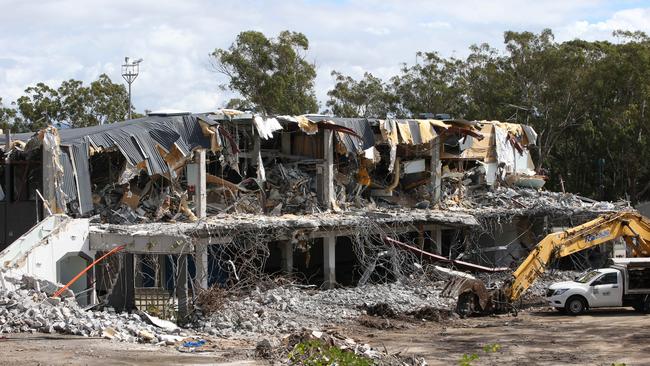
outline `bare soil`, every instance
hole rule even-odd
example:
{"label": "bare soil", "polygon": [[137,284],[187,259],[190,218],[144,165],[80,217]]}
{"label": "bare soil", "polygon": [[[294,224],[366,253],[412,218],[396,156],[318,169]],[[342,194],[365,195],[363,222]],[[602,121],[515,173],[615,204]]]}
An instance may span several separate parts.
{"label": "bare soil", "polygon": [[[610,366],[614,363],[624,363],[628,365],[650,365],[650,344],[642,340],[650,338],[650,316],[634,312],[631,308],[595,310],[581,316],[569,316],[548,308],[519,312],[517,317],[505,315],[457,320],[445,323],[423,322],[418,326],[403,328],[396,324],[394,328],[385,330],[379,329],[357,333],[356,337],[376,347],[385,347],[390,353],[415,354],[423,356],[429,365],[455,365],[466,354],[476,353],[479,358],[470,365],[605,365]],[[501,348],[495,352],[484,352],[483,346],[498,344]]]}
{"label": "bare soil", "polygon": [[[616,362],[631,365],[650,365],[650,344],[645,340],[650,339],[650,316],[640,314],[628,309],[595,310],[585,315],[576,317],[562,314],[546,307],[519,313],[517,317],[509,315],[454,320],[426,321],[365,316],[356,324],[332,329],[381,349],[385,347],[390,353],[415,354],[424,356],[429,365],[456,365],[465,354],[477,353],[478,358],[470,365],[611,365]],[[212,340],[217,346],[209,353],[182,353],[170,346],[164,347],[118,343],[102,339],[40,334],[11,334],[0,340],[0,358],[3,364],[20,365],[97,365],[101,364],[122,365],[155,365],[168,364],[191,365],[267,365],[267,361],[256,359],[254,355],[255,342],[221,339]],[[497,344],[501,347],[497,352],[484,352],[483,346]]]}

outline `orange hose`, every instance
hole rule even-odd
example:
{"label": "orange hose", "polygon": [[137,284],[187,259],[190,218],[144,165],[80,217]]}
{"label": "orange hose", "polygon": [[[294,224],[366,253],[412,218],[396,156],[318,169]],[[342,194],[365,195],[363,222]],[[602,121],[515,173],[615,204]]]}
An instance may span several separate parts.
{"label": "orange hose", "polygon": [[113,249],[94,261],[72,279],[63,287],[54,293],[52,297],[58,297],[67,289],[73,284],[84,274],[94,266],[105,258],[110,256],[124,249],[127,245],[121,245]]}

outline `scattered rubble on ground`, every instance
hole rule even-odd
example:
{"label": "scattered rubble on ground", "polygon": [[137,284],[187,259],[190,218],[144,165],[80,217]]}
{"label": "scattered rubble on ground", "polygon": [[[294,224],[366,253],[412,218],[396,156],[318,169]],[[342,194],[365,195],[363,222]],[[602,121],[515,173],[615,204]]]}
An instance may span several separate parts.
{"label": "scattered rubble on ground", "polygon": [[382,303],[388,304],[396,313],[408,313],[426,307],[449,309],[453,308],[454,303],[453,299],[441,298],[439,294],[443,286],[440,281],[429,284],[409,285],[402,283],[395,283],[348,288],[342,288],[322,291],[289,286],[284,286],[264,291],[254,291],[248,296],[238,299],[233,299],[225,302],[222,309],[209,317],[196,323],[198,329],[223,337],[256,337],[261,334],[271,337],[281,337],[304,328],[322,329],[330,325],[342,324],[351,321],[366,313],[366,307]]}
{"label": "scattered rubble on ground", "polygon": [[165,328],[157,327],[145,321],[151,317],[145,314],[139,315],[135,313],[116,313],[110,310],[100,311],[85,310],[79,306],[73,295],[69,290],[64,298],[49,297],[59,286],[25,275],[20,278],[5,275],[4,280],[6,288],[0,291],[0,332],[5,333],[34,332],[70,334],[88,337],[101,337],[118,341],[148,343],[162,345],[173,345],[189,336],[188,332],[170,323]]}

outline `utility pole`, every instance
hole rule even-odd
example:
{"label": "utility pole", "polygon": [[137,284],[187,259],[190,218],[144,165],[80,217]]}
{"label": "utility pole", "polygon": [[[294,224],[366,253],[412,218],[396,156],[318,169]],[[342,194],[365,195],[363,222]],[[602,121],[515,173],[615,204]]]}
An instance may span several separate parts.
{"label": "utility pole", "polygon": [[125,57],[125,62],[122,66],[122,75],[128,85],[128,119],[130,120],[132,116],[131,88],[131,85],[137,77],[139,73],[139,64],[144,60],[141,58],[131,62],[129,56]]}

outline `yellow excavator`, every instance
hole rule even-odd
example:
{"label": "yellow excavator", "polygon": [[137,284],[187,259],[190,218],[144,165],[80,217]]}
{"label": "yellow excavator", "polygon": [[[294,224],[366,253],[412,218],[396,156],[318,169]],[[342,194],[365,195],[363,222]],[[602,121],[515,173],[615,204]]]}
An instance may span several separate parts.
{"label": "yellow excavator", "polygon": [[450,296],[458,298],[456,310],[462,317],[474,314],[489,314],[516,310],[514,304],[521,296],[547,268],[553,260],[590,248],[594,247],[618,238],[623,238],[634,257],[650,257],[650,220],[635,211],[623,211],[615,213],[603,215],[591,221],[564,231],[549,234],[532,250],[528,256],[515,271],[512,276],[503,286],[493,289],[488,289],[482,281],[469,276],[460,276],[452,277],[443,290],[443,295]]}

